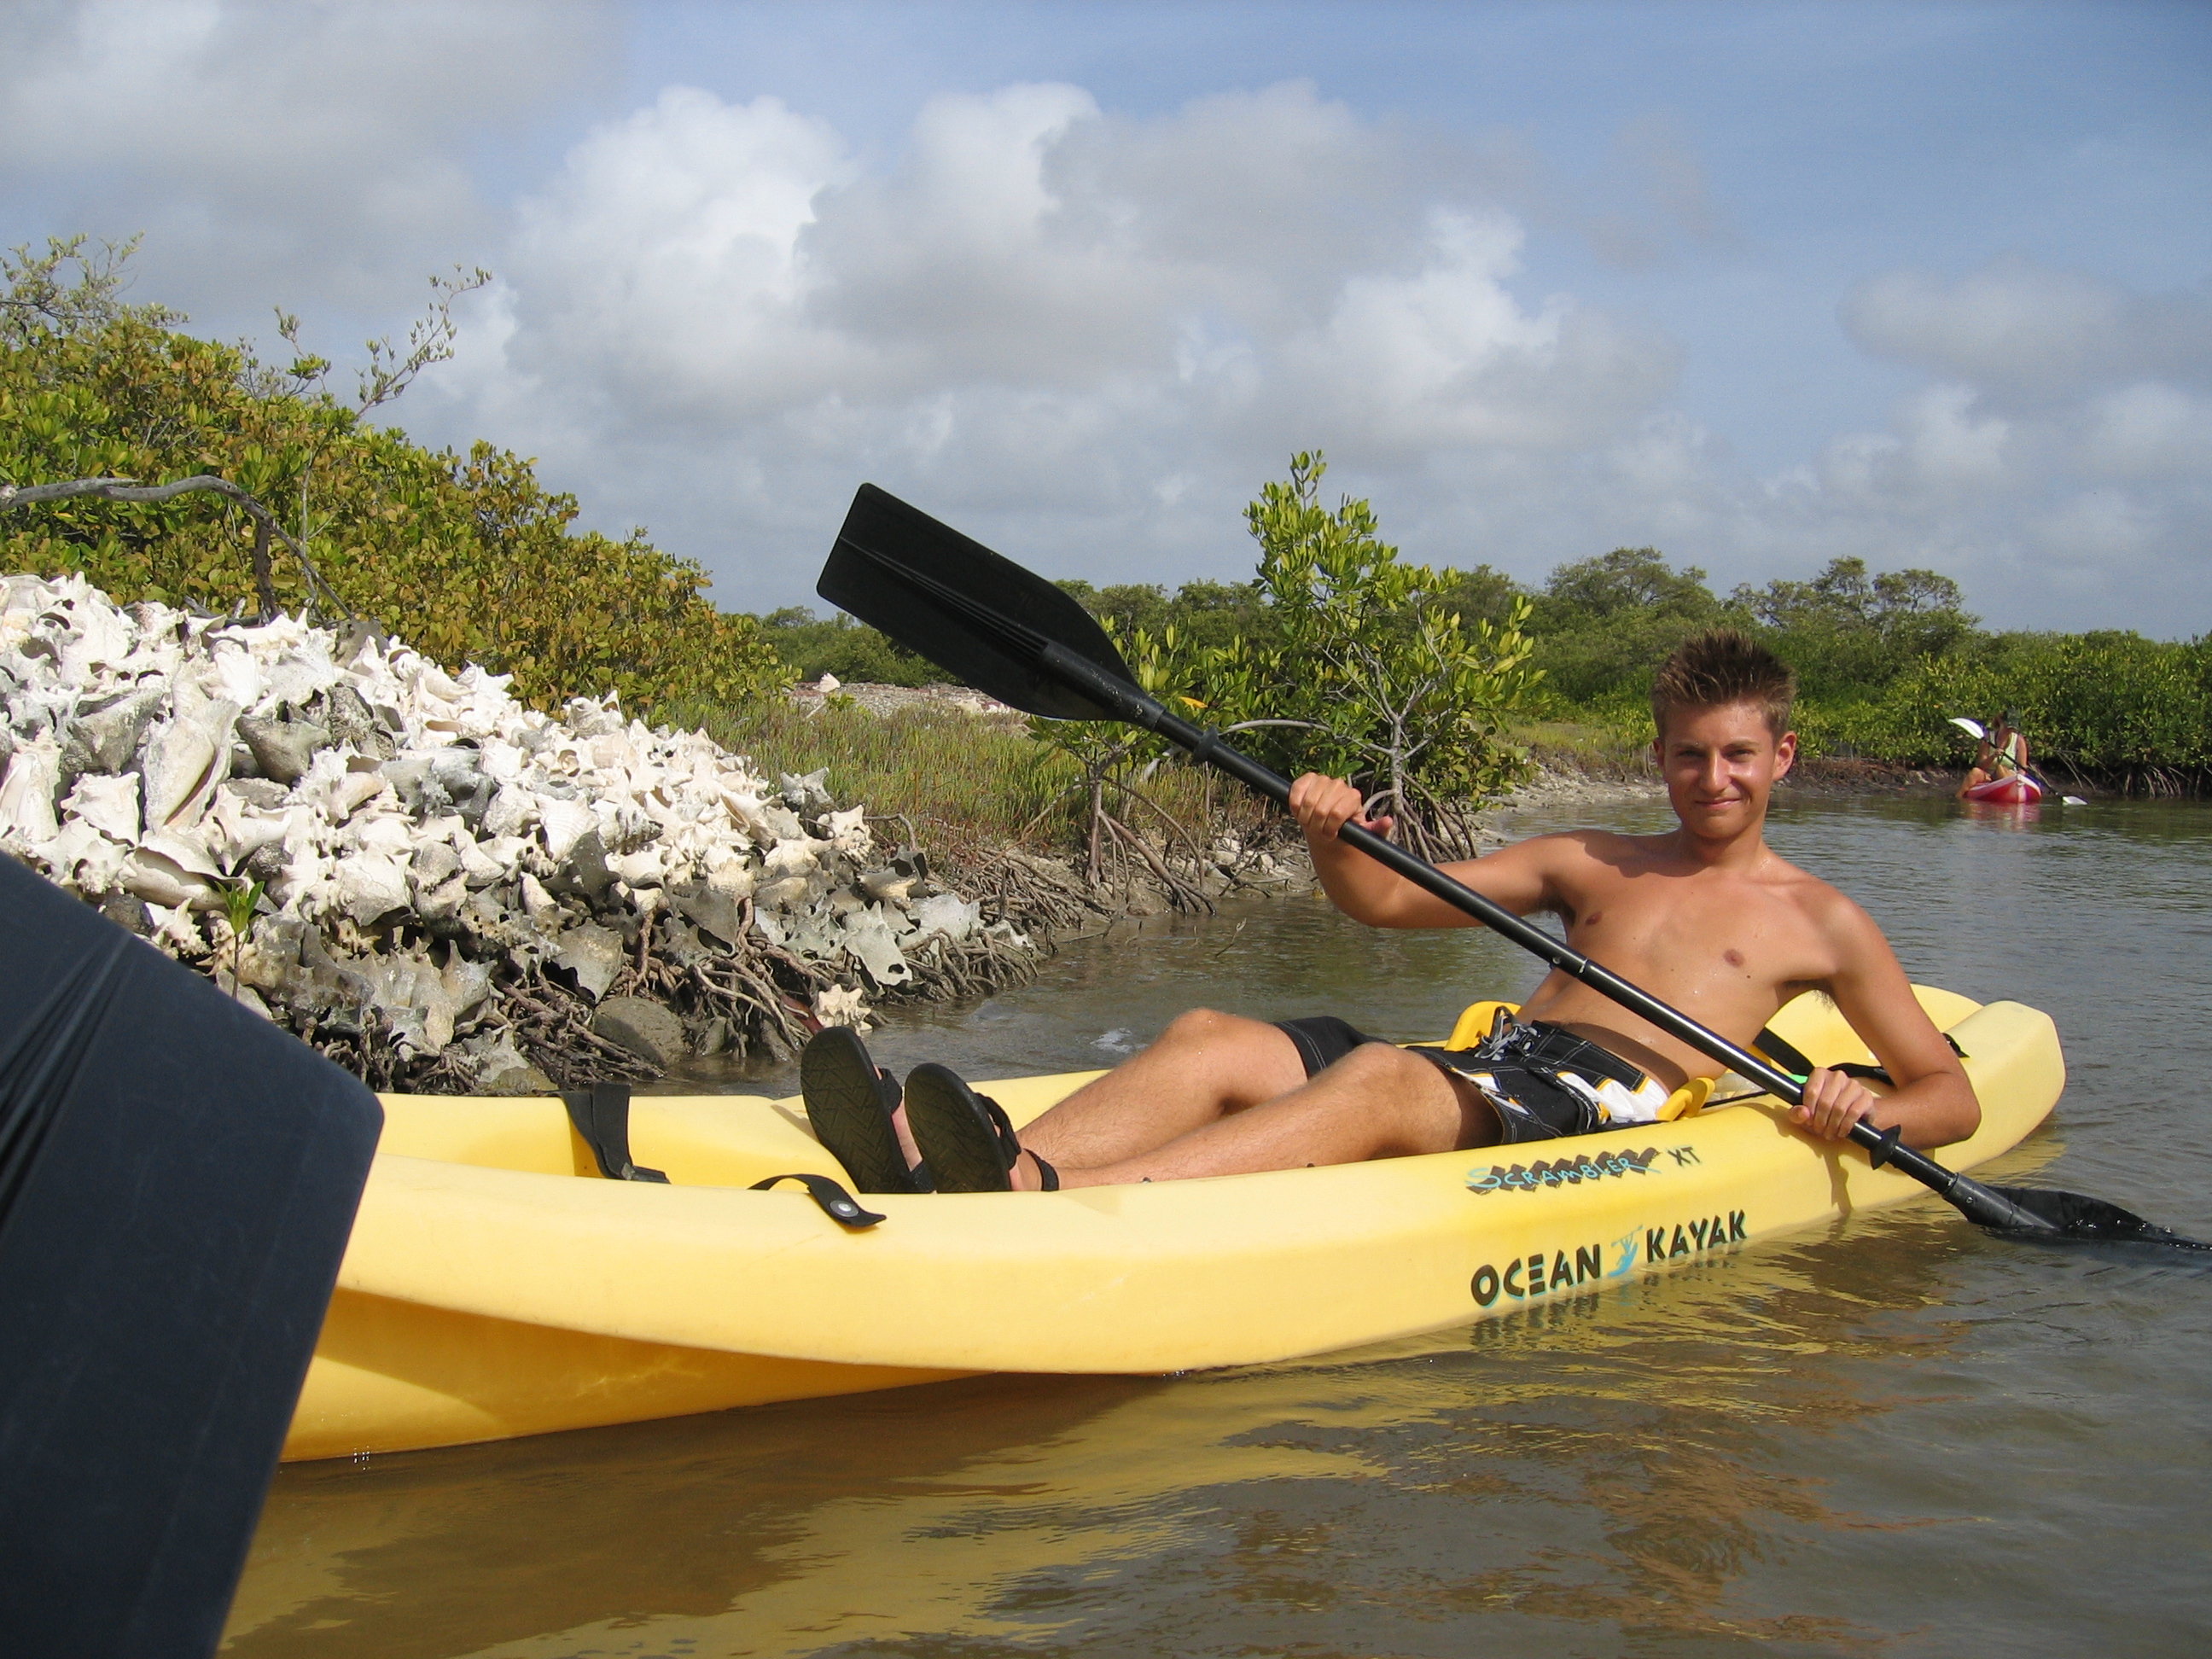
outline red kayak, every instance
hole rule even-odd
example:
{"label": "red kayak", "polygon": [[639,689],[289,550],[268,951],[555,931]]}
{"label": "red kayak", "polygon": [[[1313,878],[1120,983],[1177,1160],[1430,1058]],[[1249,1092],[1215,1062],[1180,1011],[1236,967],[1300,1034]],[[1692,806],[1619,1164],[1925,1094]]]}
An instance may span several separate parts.
{"label": "red kayak", "polygon": [[1972,787],[1966,791],[1963,798],[1971,801],[2003,805],[2024,805],[2039,803],[2043,798],[2044,791],[2035,780],[2024,775],[2013,775],[1989,780]]}

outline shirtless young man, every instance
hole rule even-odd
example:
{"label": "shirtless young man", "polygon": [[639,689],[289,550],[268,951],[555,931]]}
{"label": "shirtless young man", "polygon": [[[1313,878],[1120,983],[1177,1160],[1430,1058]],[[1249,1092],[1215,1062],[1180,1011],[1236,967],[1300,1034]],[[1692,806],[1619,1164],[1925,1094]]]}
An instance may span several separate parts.
{"label": "shirtless young man", "polygon": [[[1717,1075],[1718,1065],[1557,969],[1491,1041],[1474,1051],[1407,1050],[1365,1037],[1339,1019],[1267,1023],[1202,1009],[1179,1017],[1154,1044],[1012,1135],[994,1108],[942,1066],[918,1066],[900,1094],[848,1031],[824,1031],[803,1061],[810,1117],[865,1190],[918,1190],[907,1169],[925,1155],[939,1190],[1077,1187],[1260,1171],[1431,1152],[1580,1133],[1644,1117],[1690,1077]],[[1980,1106],[1956,1057],[1918,1005],[1887,940],[1856,903],[1779,858],[1762,839],[1770,793],[1796,754],[1787,721],[1795,678],[1769,652],[1723,629],[1689,641],[1662,666],[1653,691],[1657,756],[1679,828],[1646,837],[1591,830],[1539,836],[1446,870],[1513,912],[1559,914],[1573,947],[1734,1041],[1747,1047],[1784,1001],[1808,988],[1828,993],[1898,1085],[1883,1097],[1840,1073],[1815,1069],[1790,1120],[1810,1136],[1836,1141],[1863,1117],[1920,1148],[1960,1140],[1978,1127]],[[1327,894],[1347,915],[1386,928],[1480,925],[1336,839],[1347,820],[1387,834],[1389,821],[1364,821],[1360,794],[1342,781],[1306,774],[1289,798]]]}

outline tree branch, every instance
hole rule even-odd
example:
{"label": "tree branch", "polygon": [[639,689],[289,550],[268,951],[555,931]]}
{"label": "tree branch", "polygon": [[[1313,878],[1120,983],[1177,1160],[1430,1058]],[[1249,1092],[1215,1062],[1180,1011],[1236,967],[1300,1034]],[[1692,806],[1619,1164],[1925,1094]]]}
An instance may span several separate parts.
{"label": "tree branch", "polygon": [[307,582],[311,606],[318,596],[326,599],[349,621],[358,620],[357,613],[320,575],[302,544],[286,532],[273,514],[248,492],[215,475],[203,473],[157,486],[146,486],[129,478],[103,477],[25,486],[0,483],[0,512],[42,502],[76,498],[90,498],[135,503],[162,502],[191,491],[212,491],[239,504],[252,517],[257,526],[255,556],[257,581],[264,610],[264,621],[272,613],[274,595],[264,575],[269,537],[281,540],[298,560]]}

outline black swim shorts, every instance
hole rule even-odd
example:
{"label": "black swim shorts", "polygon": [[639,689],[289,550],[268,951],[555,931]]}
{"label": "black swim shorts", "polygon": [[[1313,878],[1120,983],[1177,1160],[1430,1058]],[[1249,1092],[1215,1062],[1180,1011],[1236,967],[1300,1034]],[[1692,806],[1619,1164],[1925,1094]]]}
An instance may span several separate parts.
{"label": "black swim shorts", "polygon": [[[1596,1133],[1609,1126],[1607,1109],[1588,1094],[1559,1080],[1563,1072],[1589,1083],[1616,1082],[1633,1095],[1648,1083],[1644,1072],[1590,1041],[1549,1022],[1522,1022],[1506,1015],[1492,1034],[1472,1049],[1451,1050],[1423,1047],[1408,1050],[1447,1071],[1474,1080],[1498,1115],[1501,1144]],[[1310,1078],[1363,1044],[1384,1041],[1361,1032],[1340,1018],[1320,1016],[1276,1023],[1297,1047]]]}

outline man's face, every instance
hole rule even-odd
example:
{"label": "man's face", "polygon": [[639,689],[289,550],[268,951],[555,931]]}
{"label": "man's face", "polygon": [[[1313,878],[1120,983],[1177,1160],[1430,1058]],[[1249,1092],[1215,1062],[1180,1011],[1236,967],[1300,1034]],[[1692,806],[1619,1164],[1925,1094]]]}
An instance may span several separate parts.
{"label": "man's face", "polygon": [[1714,708],[1671,710],[1655,750],[1673,808],[1686,830],[1699,837],[1726,838],[1761,822],[1774,784],[1788,771],[1796,752],[1796,733],[1785,732],[1778,739],[1755,705],[1735,703]]}

